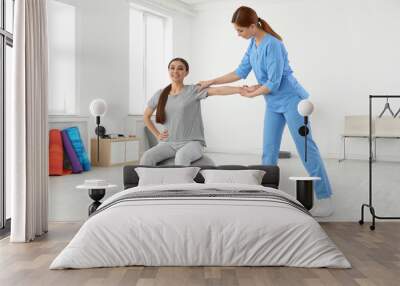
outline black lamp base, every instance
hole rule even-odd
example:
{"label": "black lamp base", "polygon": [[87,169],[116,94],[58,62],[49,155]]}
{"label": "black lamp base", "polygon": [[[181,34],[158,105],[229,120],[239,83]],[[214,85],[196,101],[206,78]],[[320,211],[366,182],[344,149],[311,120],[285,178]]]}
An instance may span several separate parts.
{"label": "black lamp base", "polygon": [[89,196],[94,202],[89,206],[88,210],[89,216],[94,212],[96,211],[96,210],[101,204],[100,200],[104,197],[106,189],[90,189],[88,190]]}
{"label": "black lamp base", "polygon": [[99,136],[100,138],[104,137],[106,133],[106,129],[102,126],[100,126],[100,125],[96,127],[95,130],[95,134]]}

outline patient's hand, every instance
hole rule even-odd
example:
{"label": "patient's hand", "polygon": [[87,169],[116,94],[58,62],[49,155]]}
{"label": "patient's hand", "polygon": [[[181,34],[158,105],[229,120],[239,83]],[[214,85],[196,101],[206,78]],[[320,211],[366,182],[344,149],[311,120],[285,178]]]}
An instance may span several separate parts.
{"label": "patient's hand", "polygon": [[212,85],[212,81],[210,80],[206,81],[199,81],[197,84],[199,92],[206,88],[210,87]]}
{"label": "patient's hand", "polygon": [[260,85],[256,85],[250,86],[244,85],[243,87],[246,91],[250,93],[255,91],[256,90],[260,87]]}
{"label": "patient's hand", "polygon": [[157,139],[161,141],[164,141],[168,139],[168,130],[164,130],[164,131],[158,134]]}

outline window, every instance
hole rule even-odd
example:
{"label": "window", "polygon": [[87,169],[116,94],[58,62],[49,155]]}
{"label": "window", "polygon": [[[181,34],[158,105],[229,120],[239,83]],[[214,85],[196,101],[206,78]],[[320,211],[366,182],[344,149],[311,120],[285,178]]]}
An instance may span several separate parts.
{"label": "window", "polygon": [[14,7],[14,0],[6,0],[5,3],[5,28],[7,32],[13,33],[13,20],[14,11],[13,13]]}
{"label": "window", "polygon": [[12,53],[13,41],[13,30],[14,0],[0,0],[0,57],[1,61],[0,74],[0,148],[0,238],[5,232],[9,232],[10,219],[10,196],[5,187],[5,137],[4,135],[6,126],[5,117],[5,112],[6,98],[10,96],[11,91],[11,87],[13,59]]}
{"label": "window", "polygon": [[49,60],[49,95],[48,102],[49,114],[76,114],[77,110],[76,97],[77,99],[76,90],[76,29],[75,25],[76,21],[76,7],[56,0],[50,0],[48,3],[48,16]]}
{"label": "window", "polygon": [[149,10],[135,6],[131,6],[130,13],[130,40],[129,44],[130,62],[130,77],[129,98],[130,102],[129,111],[130,114],[142,114],[147,102],[156,91],[164,87],[168,84],[168,78],[167,65],[172,56],[172,21],[170,17]]}

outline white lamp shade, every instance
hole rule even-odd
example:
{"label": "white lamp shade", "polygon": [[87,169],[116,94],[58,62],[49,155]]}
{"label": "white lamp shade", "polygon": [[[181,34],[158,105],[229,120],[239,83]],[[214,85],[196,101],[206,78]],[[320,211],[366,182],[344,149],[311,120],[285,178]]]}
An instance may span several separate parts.
{"label": "white lamp shade", "polygon": [[90,104],[90,111],[93,116],[104,116],[107,110],[107,105],[105,100],[101,99],[94,99]]}
{"label": "white lamp shade", "polygon": [[305,99],[303,100],[301,100],[298,105],[298,110],[299,114],[303,116],[310,116],[314,109],[314,105],[309,100]]}

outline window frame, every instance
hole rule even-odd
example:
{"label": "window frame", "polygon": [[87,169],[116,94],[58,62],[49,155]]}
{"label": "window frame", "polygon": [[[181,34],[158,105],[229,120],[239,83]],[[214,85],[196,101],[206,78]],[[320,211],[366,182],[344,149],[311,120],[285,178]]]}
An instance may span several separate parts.
{"label": "window frame", "polygon": [[[6,0],[0,0],[1,9],[0,38],[0,56],[2,65],[0,68],[0,91],[1,95],[0,104],[0,116],[1,120],[0,129],[0,237],[8,234],[10,230],[10,223],[11,219],[6,219],[6,199],[5,176],[5,165],[6,167],[5,156],[6,153],[5,148],[5,142],[6,120],[5,115],[6,93],[6,65],[7,53],[6,55],[7,46],[13,48],[13,33],[8,31],[6,27],[7,14],[6,5]],[[15,0],[11,0],[13,5],[12,10],[12,15],[11,16],[13,19],[14,15]],[[14,30],[14,27],[11,28]]]}
{"label": "window frame", "polygon": [[[167,72],[166,67],[168,60],[172,58],[172,49],[173,51],[172,40],[173,35],[172,31],[173,21],[172,17],[167,15],[166,13],[162,13],[142,6],[131,3],[130,8],[142,13],[142,21],[143,21],[141,30],[142,38],[140,39],[141,43],[140,47],[138,48],[141,52],[141,57],[143,60],[140,72],[141,72],[141,91],[142,95],[140,98],[140,102],[139,104],[143,107],[139,110],[135,110],[131,107],[138,104],[137,103],[138,98],[133,95],[133,91],[131,89],[131,79],[130,77],[129,90],[129,115],[143,115],[146,104],[152,95],[148,89],[147,82],[147,76],[148,70],[146,66],[147,56],[147,32],[146,34],[147,26],[147,17],[150,16],[162,18],[164,30],[163,37],[163,46],[164,59],[163,68],[165,68],[165,79],[168,80]],[[130,59],[129,73],[131,78],[132,69],[131,62],[132,60]],[[129,27],[130,30],[133,27]],[[130,36],[132,35],[130,31]]]}
{"label": "window frame", "polygon": [[[73,2],[66,0],[52,0],[50,1],[55,2],[58,4],[66,5],[74,8],[74,40],[73,51],[74,73],[73,77],[74,81],[74,87],[73,91],[74,95],[73,101],[75,103],[71,104],[72,108],[68,108],[68,104],[64,104],[63,110],[51,109],[55,106],[52,106],[51,104],[53,100],[62,100],[66,101],[64,97],[60,98],[56,98],[53,93],[52,86],[53,82],[51,72],[51,67],[53,56],[52,52],[53,52],[50,40],[49,41],[49,90],[48,114],[54,116],[62,115],[63,116],[79,115],[80,110],[79,105],[79,98],[80,94],[79,89],[79,71],[77,54],[78,52],[78,33],[77,29],[78,19],[78,15],[77,6]],[[56,54],[60,55],[63,52],[56,51]],[[49,32],[48,36],[49,38],[52,36]],[[49,12],[49,4],[48,2],[48,14]]]}

